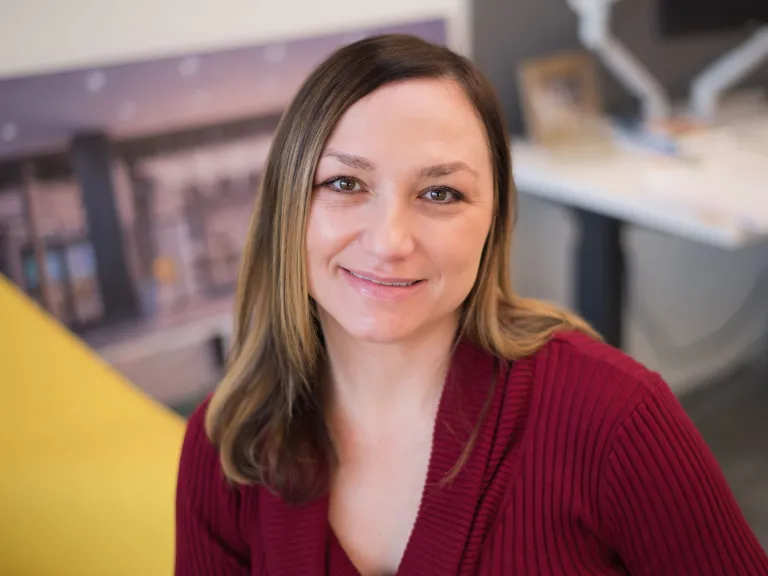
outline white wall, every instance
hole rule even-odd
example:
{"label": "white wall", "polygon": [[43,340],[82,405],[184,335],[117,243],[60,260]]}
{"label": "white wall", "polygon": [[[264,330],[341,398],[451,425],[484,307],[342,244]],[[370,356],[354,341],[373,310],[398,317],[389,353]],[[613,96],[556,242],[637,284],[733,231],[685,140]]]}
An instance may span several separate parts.
{"label": "white wall", "polygon": [[449,40],[454,47],[467,53],[470,45],[469,0],[287,0],[106,0],[2,0],[0,7],[0,77],[118,62],[147,57],[152,57],[242,45],[324,33],[344,31],[435,17],[446,17],[449,22]]}

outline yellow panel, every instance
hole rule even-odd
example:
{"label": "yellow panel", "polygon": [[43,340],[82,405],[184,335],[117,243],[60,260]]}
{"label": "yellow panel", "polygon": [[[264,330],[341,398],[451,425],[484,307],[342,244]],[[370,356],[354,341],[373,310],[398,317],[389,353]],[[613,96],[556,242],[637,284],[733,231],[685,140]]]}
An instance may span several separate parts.
{"label": "yellow panel", "polygon": [[0,574],[18,576],[167,576],[173,572],[174,500],[177,466],[184,429],[183,420],[136,389],[108,366],[94,352],[36,306],[0,275]]}

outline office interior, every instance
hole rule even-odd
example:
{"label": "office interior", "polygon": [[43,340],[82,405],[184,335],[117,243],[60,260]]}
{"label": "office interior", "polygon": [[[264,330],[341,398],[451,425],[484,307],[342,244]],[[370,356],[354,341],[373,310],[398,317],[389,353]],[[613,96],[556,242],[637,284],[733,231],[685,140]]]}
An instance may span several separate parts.
{"label": "office interior", "polygon": [[[225,362],[239,262],[271,137],[290,98],[312,67],[338,47],[367,35],[392,31],[412,33],[438,43],[452,44],[455,25],[442,16],[378,19],[360,17],[358,25],[264,42],[233,38],[229,46],[0,76],[0,300],[2,349],[0,383],[17,410],[26,403],[69,402],[58,389],[48,396],[46,386],[85,385],[76,372],[40,381],[46,352],[57,347],[90,366],[82,372],[102,381],[95,396],[111,404],[104,411],[124,429],[156,429],[167,435],[167,442],[147,442],[148,462],[133,448],[126,448],[144,474],[160,454],[175,454],[185,418],[216,385]],[[605,1],[611,37],[662,89],[671,106],[718,129],[726,123],[724,147],[743,146],[742,166],[756,166],[755,176],[734,174],[734,197],[734,211],[721,214],[722,199],[698,205],[693,189],[677,200],[628,189],[626,204],[614,199],[624,191],[585,189],[615,169],[617,188],[634,175],[608,165],[584,143],[557,143],[551,152],[533,136],[519,70],[530,61],[574,53],[590,55],[599,88],[601,121],[641,124],[649,108],[601,45],[589,45],[588,12],[578,0],[466,0],[470,56],[498,89],[514,144],[512,161],[521,195],[513,255],[514,286],[521,294],[553,301],[579,311],[614,343],[667,379],[714,452],[741,507],[764,548],[768,548],[768,185],[763,159],[768,160],[768,17],[761,2],[658,0]],[[144,574],[162,573],[170,562],[173,464],[146,475],[164,486],[148,501],[152,559],[121,562]],[[751,41],[762,54],[718,94],[715,110],[705,118],[690,113],[692,86],[707,68]],[[682,162],[676,151],[660,150],[658,141],[621,143],[633,162]],[[6,418],[7,431],[35,417],[38,433],[54,408],[35,406]],[[26,573],[47,574],[41,559],[0,554],[0,572],[40,564]],[[581,173],[581,188],[562,186],[557,175],[536,172],[542,166],[559,169],[569,150],[584,163],[562,165],[562,181]],[[89,436],[114,434],[103,417],[89,419],[83,416],[71,427],[91,426]],[[18,444],[6,446],[10,464],[26,461]],[[67,420],[57,416],[55,435],[66,435]],[[22,494],[12,478],[4,480],[7,494]],[[18,355],[21,342],[40,343]],[[675,186],[696,186],[678,176]],[[19,336],[32,327],[42,335]],[[80,496],[58,496],[72,503]]]}

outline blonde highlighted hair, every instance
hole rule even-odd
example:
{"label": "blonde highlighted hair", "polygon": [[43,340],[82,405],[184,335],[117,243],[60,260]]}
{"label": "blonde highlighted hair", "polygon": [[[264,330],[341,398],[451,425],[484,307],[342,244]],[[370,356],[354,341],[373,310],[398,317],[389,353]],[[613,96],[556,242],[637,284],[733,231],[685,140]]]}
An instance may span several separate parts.
{"label": "blonde highlighted hair", "polygon": [[337,456],[324,417],[324,390],[316,378],[324,360],[324,345],[314,303],[308,293],[304,243],[315,169],[326,142],[340,117],[357,101],[386,84],[414,79],[449,79],[461,86],[485,127],[494,170],[495,211],[475,284],[463,306],[461,330],[463,336],[499,358],[513,360],[528,356],[545,344],[557,330],[570,329],[595,334],[583,320],[565,311],[539,301],[520,298],[512,291],[509,266],[516,197],[511,171],[509,141],[501,108],[490,84],[467,59],[447,49],[407,35],[385,35],[366,39],[340,49],[320,65],[303,84],[278,126],[265,169],[243,257],[236,300],[236,325],[226,374],[213,395],[206,414],[206,431],[218,449],[224,474],[235,483],[263,485],[291,502],[307,501],[325,490]]}

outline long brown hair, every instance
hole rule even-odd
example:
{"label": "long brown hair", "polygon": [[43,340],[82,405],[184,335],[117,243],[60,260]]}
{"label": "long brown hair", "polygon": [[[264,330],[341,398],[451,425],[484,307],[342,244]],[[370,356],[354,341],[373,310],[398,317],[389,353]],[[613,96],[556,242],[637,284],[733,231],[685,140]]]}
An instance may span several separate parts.
{"label": "long brown hair", "polygon": [[223,472],[233,482],[266,486],[291,502],[307,501],[325,490],[336,456],[323,411],[323,389],[316,380],[325,355],[314,303],[309,295],[304,257],[305,233],[316,165],[329,136],[340,117],[356,102],[384,85],[410,79],[450,79],[462,87],[484,125],[492,158],[495,189],[495,210],[476,282],[463,306],[461,329],[464,336],[500,359],[514,360],[534,353],[559,329],[575,329],[594,334],[585,322],[567,312],[538,301],[516,297],[511,287],[509,264],[517,195],[512,181],[509,142],[502,111],[492,86],[466,58],[412,36],[388,35],[369,38],[339,49],[318,67],[303,84],[277,128],[265,170],[244,253],[236,301],[236,325],[226,374],[211,399],[206,416],[207,435],[218,446]]}

